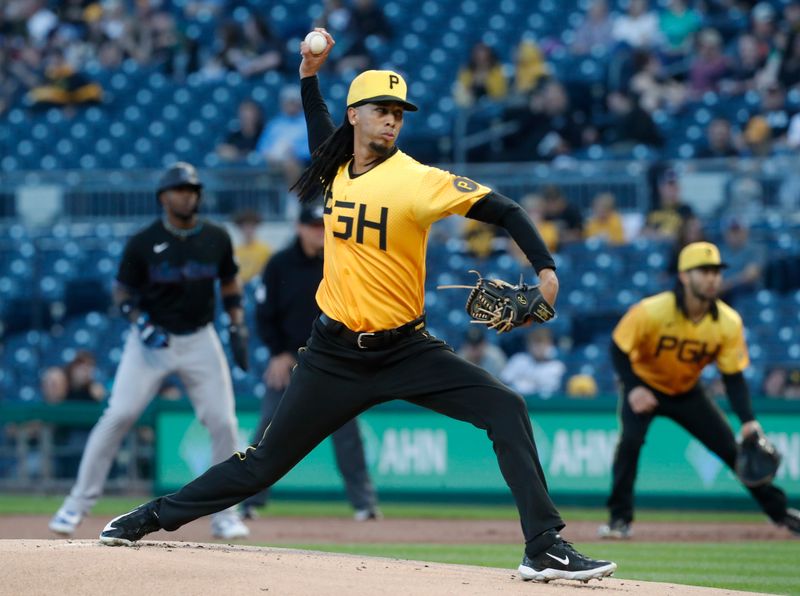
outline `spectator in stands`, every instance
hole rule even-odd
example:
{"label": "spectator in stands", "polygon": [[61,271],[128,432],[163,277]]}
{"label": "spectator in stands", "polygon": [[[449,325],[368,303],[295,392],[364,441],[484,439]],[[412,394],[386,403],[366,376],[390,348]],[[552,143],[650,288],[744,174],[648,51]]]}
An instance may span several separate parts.
{"label": "spectator in stands", "polygon": [[763,87],[761,93],[760,116],[764,118],[768,125],[770,130],[770,137],[772,141],[773,148],[786,146],[786,135],[790,125],[791,119],[791,114],[786,106],[786,94],[784,90],[776,80]]}
{"label": "spectator in stands", "polygon": [[472,324],[467,330],[464,336],[462,344],[458,354],[466,360],[484,369],[494,376],[499,378],[507,363],[507,358],[502,349],[488,341],[484,330],[480,327]]}
{"label": "spectator in stands", "polygon": [[527,97],[540,85],[541,81],[550,75],[550,70],[539,45],[532,39],[523,39],[516,48],[513,93],[518,97]]}
{"label": "spectator in stands", "polygon": [[583,20],[575,31],[574,41],[571,47],[572,52],[579,55],[593,54],[604,54],[608,52],[614,40],[613,33],[614,25],[610,17],[607,0],[593,0],[589,7]]}
{"label": "spectator in stands", "polygon": [[664,140],[653,119],[640,105],[638,96],[632,93],[626,93],[615,91],[608,94],[607,101],[609,112],[606,121],[602,127],[601,137],[612,152],[627,153],[636,145],[646,145],[652,147],[659,147],[663,145]]}
{"label": "spectator in stands", "polygon": [[292,85],[288,85],[281,90],[280,97],[281,114],[270,120],[266,125],[257,143],[256,151],[263,156],[269,165],[278,169],[282,172],[288,189],[298,178],[301,172],[310,159],[305,118],[303,114],[299,87]]}
{"label": "spectator in stands", "polygon": [[745,143],[744,155],[755,157],[766,157],[771,155],[773,151],[773,142],[771,129],[769,124],[765,117],[759,114],[751,118],[746,127],[743,136]]}
{"label": "spectator in stands", "polygon": [[659,109],[663,109],[673,113],[678,111],[686,101],[687,93],[684,85],[665,75],[661,61],[655,53],[645,50],[638,50],[633,53],[632,59],[633,75],[630,81],[630,90],[638,95],[641,107],[650,114]]}
{"label": "spectator in stands", "polygon": [[723,117],[718,117],[711,120],[706,129],[706,139],[704,144],[697,152],[697,158],[726,158],[739,156],[739,152],[735,145],[730,121]]}
{"label": "spectator in stands", "polygon": [[769,76],[766,67],[766,57],[760,54],[758,42],[752,34],[746,33],[736,39],[736,51],[734,57],[729,63],[727,72],[720,82],[720,91],[732,95],[740,95],[764,85],[765,77]]}
{"label": "spectator in stands", "polygon": [[[251,13],[241,26],[235,22],[231,21],[222,24],[218,34],[218,42],[221,46],[214,59],[224,70],[237,72],[245,77],[252,77],[270,70],[279,70],[283,64],[283,42],[270,28],[262,18]],[[207,71],[214,69],[206,67]]]}
{"label": "spectator in stands", "polygon": [[775,48],[777,27],[776,26],[776,12],[772,5],[767,1],[762,1],[755,5],[750,13],[752,32],[758,43],[759,49],[759,53],[763,59],[768,58]]}
{"label": "spectator in stands", "polygon": [[592,213],[586,223],[584,234],[586,238],[597,238],[610,245],[623,245],[626,241],[622,218],[615,206],[615,196],[609,192],[602,192],[595,196],[592,203]]}
{"label": "spectator in stands", "polygon": [[262,220],[257,211],[245,210],[234,215],[234,222],[242,237],[235,247],[234,254],[239,267],[239,276],[242,283],[246,283],[261,272],[272,254],[271,247],[257,236],[258,228]]}
{"label": "spectator in stands", "polygon": [[384,15],[382,7],[378,6],[373,0],[354,0],[349,8],[345,8],[340,1],[330,3],[341,25],[345,27],[344,35],[338,37],[332,32],[337,41],[338,49],[335,67],[340,74],[368,69],[372,64],[373,60],[366,43],[368,37],[386,41],[392,38],[393,32],[391,25]]}
{"label": "spectator in stands", "polygon": [[741,296],[754,292],[760,285],[767,255],[765,247],[751,238],[749,234],[749,226],[746,221],[738,217],[728,217],[724,224],[724,236],[719,248],[724,262],[728,267],[725,273],[720,291],[721,298],[726,302],[733,303]]}
{"label": "spectator in stands", "polygon": [[64,367],[54,366],[46,368],[41,376],[41,391],[43,399],[46,403],[60,403],[65,399],[69,389],[69,384]]}
{"label": "spectator in stands", "polygon": [[671,168],[666,168],[657,176],[656,189],[657,197],[656,206],[648,213],[643,235],[650,238],[675,241],[685,221],[693,216],[692,208],[681,201],[680,188],[678,176],[675,170]]}
{"label": "spectator in stands", "polygon": [[723,52],[721,36],[717,30],[710,28],[706,28],[697,35],[697,45],[694,58],[691,63],[689,74],[689,90],[692,97],[699,99],[706,92],[718,90],[720,82],[728,72],[730,65],[729,60]]}
{"label": "spectator in stands", "polygon": [[691,52],[694,33],[701,28],[702,22],[701,14],[691,8],[685,0],[670,0],[666,9],[659,14],[659,29],[662,40],[661,50],[668,58],[669,62],[674,62],[685,57]]}
{"label": "spectator in stands", "polygon": [[548,185],[541,191],[544,199],[545,215],[546,220],[555,224],[558,228],[558,237],[560,243],[578,242],[583,240],[583,219],[580,210],[575,206],[568,202],[561,189],[555,185]]}
{"label": "spectator in stands", "polygon": [[80,350],[66,366],[65,371],[68,384],[68,390],[65,397],[65,401],[82,401],[97,402],[102,400],[106,395],[106,388],[96,379],[97,373],[96,359],[90,351]]}
{"label": "spectator in stands", "polygon": [[775,366],[769,370],[764,380],[763,387],[763,394],[769,398],[778,399],[795,400],[800,399],[800,368],[793,366]]}
{"label": "spectator in stands", "polygon": [[527,335],[527,351],[515,354],[510,359],[500,375],[500,379],[514,390],[524,395],[534,395],[543,399],[548,399],[554,396],[562,387],[562,380],[566,370],[564,363],[557,358],[557,352],[550,329],[546,327],[536,327]]}
{"label": "spectator in stands", "polygon": [[507,136],[503,142],[503,159],[509,161],[550,160],[562,155],[566,155],[586,144],[593,143],[596,139],[596,130],[587,123],[586,115],[582,111],[570,108],[570,100],[564,85],[555,79],[550,79],[534,92],[527,105],[510,107],[506,109],[503,115],[504,121],[515,126],[515,131]]}
{"label": "spectator in stands", "polygon": [[460,69],[454,89],[454,98],[457,104],[463,107],[470,107],[483,98],[494,101],[502,101],[508,94],[508,83],[501,63],[494,50],[486,44],[479,42],[473,46],[468,63]]}
{"label": "spectator in stands", "polygon": [[649,11],[648,0],[629,0],[627,13],[616,18],[613,25],[612,34],[614,40],[633,48],[646,48],[657,44],[659,37],[659,28],[658,19],[655,13]]}
{"label": "spectator in stands", "polygon": [[794,31],[790,36],[787,43],[787,47],[781,58],[778,76],[778,82],[786,89],[791,89],[800,83],[800,33]]}
{"label": "spectator in stands", "polygon": [[228,134],[225,140],[217,146],[217,153],[223,161],[235,162],[245,160],[249,154],[255,151],[264,125],[264,118],[262,109],[256,102],[250,99],[246,99],[238,106],[238,128]]}
{"label": "spectator in stands", "polygon": [[40,108],[61,107],[69,109],[82,105],[91,105],[101,103],[103,96],[103,91],[100,85],[90,80],[83,74],[75,70],[66,60],[61,49],[51,49],[44,62],[45,69],[40,84],[31,89],[29,96],[34,106]]}

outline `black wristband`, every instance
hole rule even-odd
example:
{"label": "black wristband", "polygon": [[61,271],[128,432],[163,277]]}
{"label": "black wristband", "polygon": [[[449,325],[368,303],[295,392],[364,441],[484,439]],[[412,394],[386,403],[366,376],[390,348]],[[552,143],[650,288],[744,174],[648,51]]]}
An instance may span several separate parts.
{"label": "black wristband", "polygon": [[241,294],[229,294],[222,297],[223,308],[227,311],[231,310],[235,308],[241,308],[242,306],[243,298]]}

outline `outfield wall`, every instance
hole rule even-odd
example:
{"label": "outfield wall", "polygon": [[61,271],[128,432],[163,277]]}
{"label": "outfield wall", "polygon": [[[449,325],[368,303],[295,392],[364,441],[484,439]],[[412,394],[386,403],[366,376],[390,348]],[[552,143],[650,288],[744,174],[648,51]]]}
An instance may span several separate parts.
{"label": "outfield wall", "polygon": [[[389,404],[368,411],[359,418],[369,470],[382,497],[510,501],[510,495],[499,471],[490,442],[483,431],[432,412],[404,404]],[[609,490],[611,464],[617,436],[617,420],[610,401],[592,402],[544,402],[532,406],[531,417],[540,454],[552,494],[561,502],[601,505]],[[657,419],[652,425],[642,455],[636,493],[640,503],[675,507],[704,505],[722,508],[750,505],[748,494],[719,460],[671,420]],[[174,410],[157,412],[156,489],[159,493],[171,491],[203,472],[211,462],[208,434],[188,410]],[[275,494],[320,498],[344,494],[328,438],[275,486]],[[791,495],[800,495],[800,412],[783,411],[788,404],[766,404],[759,417],[769,436],[784,456],[778,482]],[[254,411],[239,411],[240,445],[246,446],[258,417]]]}

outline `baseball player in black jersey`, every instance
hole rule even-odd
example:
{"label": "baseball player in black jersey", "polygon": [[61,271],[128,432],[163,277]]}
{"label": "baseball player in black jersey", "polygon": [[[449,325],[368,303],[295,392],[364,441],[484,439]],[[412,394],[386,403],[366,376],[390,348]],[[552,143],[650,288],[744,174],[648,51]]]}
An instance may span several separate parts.
{"label": "baseball player in black jersey", "polygon": [[[237,448],[237,424],[229,367],[213,324],[216,280],[220,280],[222,299],[230,320],[231,346],[237,365],[247,369],[246,330],[243,324],[242,296],[230,237],[224,229],[198,217],[202,186],[194,166],[180,161],[165,171],[158,184],[157,197],[163,208],[163,216],[129,239],[119,266],[114,293],[115,302],[132,326],[124,347],[107,408],[91,432],[81,460],[76,484],[48,526],[58,534],[70,535],[99,498],[122,439],[154,397],[166,377],[175,373],[182,379],[198,418],[211,434],[213,462],[219,462],[230,456]],[[212,520],[212,535],[225,539],[244,538],[250,533],[234,509],[217,513]]]}
{"label": "baseball player in black jersey", "polygon": [[405,112],[418,110],[407,98],[407,84],[398,72],[373,70],[361,73],[350,83],[345,118],[338,128],[333,123],[315,77],[335,42],[323,29],[316,29],[325,35],[329,45],[321,55],[313,55],[304,41],[300,69],[303,102],[313,160],[297,184],[300,200],[309,201],[325,188],[324,276],[315,296],[321,310],[306,346],[301,349],[288,387],[259,444],[215,466],[171,496],[160,497],[110,521],[99,537],[103,544],[128,546],[157,529],[174,530],[194,519],[228,507],[275,483],[328,435],[371,406],[399,398],[483,428],[493,445],[499,465],[518,507],[526,548],[518,571],[524,580],[566,579],[584,581],[613,574],[617,564],[584,557],[558,534],[565,525],[548,493],[525,401],[486,371],[458,357],[450,346],[426,332],[424,310],[425,252],[431,223],[454,214],[502,226],[520,247],[539,275],[541,295],[552,305],[559,289],[553,259],[524,210],[515,202],[472,180],[421,164],[399,150],[394,143],[402,129]]}
{"label": "baseball player in black jersey", "polygon": [[[308,205],[301,209],[297,225],[297,235],[290,245],[273,256],[264,269],[257,295],[257,329],[259,336],[270,351],[270,361],[264,376],[267,387],[261,406],[261,417],[252,444],[257,444],[272,419],[275,410],[289,382],[291,371],[297,362],[296,353],[306,343],[313,321],[320,314],[314,295],[323,275],[323,248],[324,234],[322,205]],[[355,511],[354,517],[358,522],[380,518],[375,491],[367,469],[362,440],[357,420],[353,418],[331,435],[337,465],[344,481],[347,497]],[[244,517],[251,517],[253,507],[264,507],[269,493],[267,489],[243,502]]]}

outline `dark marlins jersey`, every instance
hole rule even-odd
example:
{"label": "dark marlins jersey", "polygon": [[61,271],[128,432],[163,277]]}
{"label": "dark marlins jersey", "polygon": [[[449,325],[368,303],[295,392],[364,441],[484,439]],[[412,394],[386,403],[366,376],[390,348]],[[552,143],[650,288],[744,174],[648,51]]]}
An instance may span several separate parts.
{"label": "dark marlins jersey", "polygon": [[173,333],[188,333],[212,321],[214,316],[215,286],[216,278],[226,282],[236,277],[238,267],[234,259],[230,236],[223,228],[206,221],[201,221],[199,231],[185,237],[180,237],[169,232],[159,219],[130,238],[125,248],[117,277],[119,282],[140,297],[139,308],[150,315],[152,321]]}

